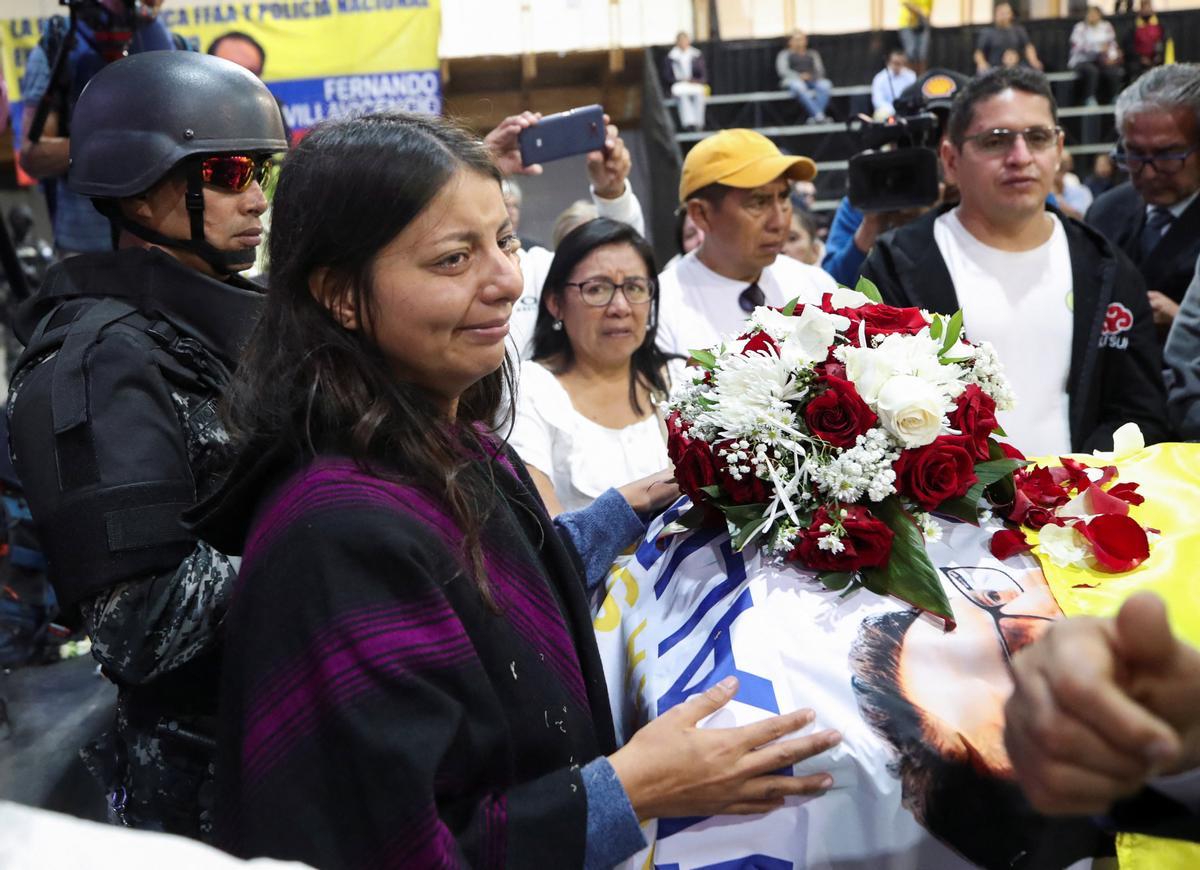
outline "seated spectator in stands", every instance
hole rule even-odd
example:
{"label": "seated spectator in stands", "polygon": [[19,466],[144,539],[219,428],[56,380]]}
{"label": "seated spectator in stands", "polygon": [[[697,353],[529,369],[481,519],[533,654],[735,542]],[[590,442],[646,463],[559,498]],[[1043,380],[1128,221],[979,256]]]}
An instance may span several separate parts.
{"label": "seated spectator in stands", "polygon": [[1168,408],[1173,431],[1180,440],[1200,441],[1200,259],[1198,259],[1195,272],[1172,325],[1164,349],[1165,374],[1168,393]]}
{"label": "seated spectator in stands", "polygon": [[872,80],[871,95],[874,115],[877,120],[882,120],[895,114],[894,104],[901,93],[916,81],[917,74],[907,66],[907,55],[903,49],[895,48],[890,51],[884,68],[877,73]]}
{"label": "seated spectator in stands", "polygon": [[708,91],[706,66],[702,53],[691,45],[689,35],[681,30],[677,36],[676,44],[665,57],[662,71],[663,83],[669,86],[671,94],[677,99],[681,126],[688,130],[701,131],[705,125],[705,102]]}
{"label": "seated spectator in stands", "polygon": [[[845,196],[838,205],[826,241],[821,266],[840,284],[853,287],[857,281],[862,264],[877,239],[884,231],[903,225],[921,213],[911,210],[863,215]],[[931,112],[939,119],[939,130],[943,131],[954,97],[966,85],[967,77],[949,70],[935,69],[929,71],[903,92],[896,104],[897,115],[905,117]],[[941,202],[957,202],[957,189],[943,189]]]}
{"label": "seated spectator in stands", "polygon": [[792,182],[792,196],[791,196],[793,208],[805,211],[812,211],[815,205],[817,192],[815,184],[809,180]]}
{"label": "seated spectator in stands", "polygon": [[1124,54],[1128,79],[1131,82],[1150,69],[1161,65],[1165,62],[1170,35],[1155,14],[1152,0],[1141,0],[1133,28],[1129,32],[1126,42]]}
{"label": "seated spectator in stands", "polygon": [[824,251],[824,245],[818,234],[819,228],[815,216],[807,211],[793,209],[791,225],[783,250],[783,254],[808,265],[819,265]]}
{"label": "seated spectator in stands", "polygon": [[1121,174],[1110,155],[1101,153],[1095,156],[1092,166],[1092,171],[1083,182],[1091,191],[1094,198],[1099,196],[1111,189],[1121,182]]}
{"label": "seated spectator in stands", "polygon": [[1097,198],[1087,215],[1087,221],[1125,251],[1139,269],[1150,292],[1150,302],[1162,336],[1167,332],[1188,286],[1200,246],[1200,64],[1174,64],[1153,69],[1125,89],[1116,102],[1116,122],[1120,137],[1116,162],[1129,170],[1130,180]]}
{"label": "seated spectator in stands", "polygon": [[1057,206],[1062,213],[1077,220],[1082,220],[1094,198],[1092,192],[1084,185],[1073,171],[1074,162],[1071,154],[1064,150],[1056,173],[1053,191]]}
{"label": "seated spectator in stands", "polygon": [[1113,25],[1105,19],[1099,6],[1092,5],[1088,7],[1085,19],[1076,23],[1070,37],[1070,53],[1067,66],[1076,72],[1078,100],[1087,105],[1096,105],[1100,97],[1105,104],[1112,101],[1120,90],[1123,78],[1122,57]]}
{"label": "seated spectator in stands", "polygon": [[923,74],[927,70],[931,28],[931,17],[933,0],[901,0],[900,18],[898,35],[902,46],[917,75]]}
{"label": "seated spectator in stands", "polygon": [[[630,155],[615,125],[608,124],[605,150],[588,153],[586,160],[586,173],[591,183],[590,194],[598,215],[629,224],[641,234],[645,228],[641,206],[628,181],[631,164]],[[485,138],[485,143],[492,152],[501,171],[506,177],[503,187],[504,199],[515,235],[520,225],[521,190],[512,176],[516,174],[537,175],[543,171],[540,165],[523,166],[518,141],[520,131],[536,123],[542,115],[529,111],[508,117]],[[518,256],[524,280],[524,293],[514,306],[510,324],[510,345],[522,359],[527,357],[538,309],[538,298],[553,256],[545,247],[523,241]]]}
{"label": "seated spectator in stands", "polygon": [[817,171],[812,159],[800,156],[784,156],[769,139],[750,129],[728,129],[705,138],[688,152],[682,168],[679,198],[704,235],[701,245],[660,275],[658,343],[665,352],[686,357],[690,351],[717,343],[721,337],[739,332],[748,314],[760,305],[781,306],[794,297],[817,301],[823,292],[837,289],[832,279],[820,269],[780,256],[791,225],[790,181],[812,179]]}
{"label": "seated spectator in stands", "polygon": [[982,73],[992,68],[1016,65],[1010,55],[1009,62],[1005,64],[1005,53],[1011,50],[1017,53],[1016,63],[1022,62],[1040,71],[1043,66],[1032,43],[1023,27],[1013,22],[1013,9],[1009,3],[1003,2],[995,5],[993,25],[982,31],[974,55],[974,59],[977,73]]}
{"label": "seated spectator in stands", "polygon": [[806,123],[821,123],[829,120],[825,113],[831,94],[832,83],[825,75],[825,68],[819,52],[808,48],[808,37],[802,30],[795,30],[789,40],[788,45],[776,55],[776,70],[780,80],[780,86],[790,91],[807,113]]}
{"label": "seated spectator in stands", "polygon": [[574,228],[559,244],[541,297],[531,359],[522,363],[517,394],[516,418],[508,442],[525,463],[551,515],[586,507],[605,491],[656,474],[669,466],[664,427],[658,407],[671,392],[666,355],[656,346],[657,291],[653,253],[646,241],[626,224],[600,218]]}
{"label": "seated spectator in stands", "polygon": [[1017,403],[998,415],[1009,437],[1031,456],[1112,448],[1112,433],[1125,422],[1138,422],[1150,444],[1165,437],[1166,408],[1159,350],[1141,277],[1111,242],[1084,224],[1058,214],[1046,204],[1062,152],[1063,137],[1049,84],[1041,73],[1022,67],[990,72],[969,82],[954,104],[940,151],[947,182],[958,184],[962,200],[956,208],[943,207],[877,240],[862,273],[878,286],[886,303],[947,313],[962,309],[966,333],[974,342],[990,342],[1005,367]]}

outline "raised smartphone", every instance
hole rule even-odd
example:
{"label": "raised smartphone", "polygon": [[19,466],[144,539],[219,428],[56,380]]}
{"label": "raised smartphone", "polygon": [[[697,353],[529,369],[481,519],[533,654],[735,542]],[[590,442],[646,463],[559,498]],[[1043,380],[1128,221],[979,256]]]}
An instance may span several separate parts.
{"label": "raised smartphone", "polygon": [[523,165],[538,164],[593,151],[603,150],[606,136],[603,107],[595,104],[547,116],[538,123],[521,131],[518,138]]}

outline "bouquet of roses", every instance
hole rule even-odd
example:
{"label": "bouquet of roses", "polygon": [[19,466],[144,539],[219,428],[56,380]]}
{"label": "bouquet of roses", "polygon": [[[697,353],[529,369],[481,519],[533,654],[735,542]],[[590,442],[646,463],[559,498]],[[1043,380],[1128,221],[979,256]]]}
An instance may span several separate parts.
{"label": "bouquet of roses", "polygon": [[668,449],[680,486],[694,505],[676,524],[679,529],[723,519],[738,550],[750,544],[818,571],[828,587],[848,590],[859,585],[897,597],[954,623],[948,599],[924,548],[926,536],[940,534],[930,515],[934,511],[978,524],[987,487],[996,503],[1013,501],[1012,473],[1025,463],[995,439],[1002,434],[994,413],[1011,405],[1013,397],[993,348],[987,343],[972,344],[963,338],[961,312],[951,317],[881,304],[877,289],[865,280],[854,290],[844,288],[824,295],[820,304],[790,304],[781,310],[761,306],[750,315],[745,334],[711,349],[691,352],[699,374],[675,394],[667,407]]}

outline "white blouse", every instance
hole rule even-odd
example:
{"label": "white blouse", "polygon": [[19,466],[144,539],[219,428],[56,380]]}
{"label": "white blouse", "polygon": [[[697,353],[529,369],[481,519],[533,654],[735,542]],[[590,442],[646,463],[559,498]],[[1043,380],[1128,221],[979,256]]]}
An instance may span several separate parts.
{"label": "white blouse", "polygon": [[617,487],[665,469],[668,465],[664,429],[656,413],[621,429],[608,428],[589,419],[575,409],[566,390],[554,375],[538,362],[524,361],[521,366],[517,390],[516,416],[509,443],[526,464],[544,473],[551,480],[556,495],[564,510],[569,511],[586,507],[610,487]]}

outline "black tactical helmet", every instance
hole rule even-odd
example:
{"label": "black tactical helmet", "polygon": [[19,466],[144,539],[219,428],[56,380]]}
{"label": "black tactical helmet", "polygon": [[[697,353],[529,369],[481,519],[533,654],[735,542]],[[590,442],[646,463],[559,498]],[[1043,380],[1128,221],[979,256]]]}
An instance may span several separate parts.
{"label": "black tactical helmet", "polygon": [[183,51],[154,51],[135,54],[104,67],[86,84],[73,111],[71,127],[69,185],[75,192],[89,197],[120,198],[143,193],[189,155],[285,151],[288,146],[279,107],[267,87],[250,72],[231,62],[213,56]]}
{"label": "black tactical helmet", "polygon": [[[246,268],[254,262],[253,248],[231,252],[218,250],[205,239],[201,158],[217,154],[259,155],[285,151],[288,146],[279,105],[264,84],[250,72],[231,62],[213,56],[184,51],[165,50],[139,53],[107,65],[88,82],[78,100],[71,118],[69,188],[91,199],[111,221],[150,243],[194,251],[219,272],[228,273]],[[155,229],[138,224],[122,214],[114,201],[144,193],[182,163],[187,181],[186,201],[191,225],[191,239],[168,238]]]}

